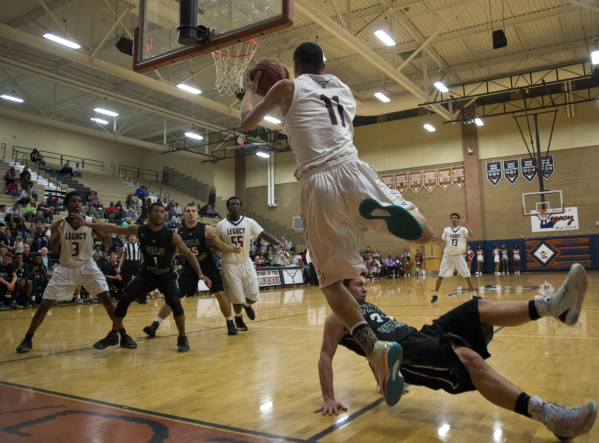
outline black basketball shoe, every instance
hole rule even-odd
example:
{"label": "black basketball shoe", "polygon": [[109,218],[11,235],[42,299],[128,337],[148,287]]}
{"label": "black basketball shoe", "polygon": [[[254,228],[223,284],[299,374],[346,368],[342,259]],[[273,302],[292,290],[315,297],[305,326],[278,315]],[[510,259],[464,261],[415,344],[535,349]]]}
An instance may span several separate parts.
{"label": "black basketball shoe", "polygon": [[158,322],[154,321],[152,324],[152,325],[144,327],[143,332],[147,334],[148,336],[153,337],[156,335],[156,331],[160,325]]}
{"label": "black basketball shoe", "polygon": [[187,337],[186,335],[179,335],[178,338],[177,342],[178,352],[187,352],[191,349],[190,348]]}
{"label": "black basketball shoe", "polygon": [[243,320],[241,315],[239,316],[235,316],[235,325],[238,331],[248,331],[248,327],[245,324]]}
{"label": "black basketball shoe", "polygon": [[120,347],[126,348],[129,349],[133,349],[137,348],[137,344],[136,343],[128,334],[124,333],[121,336],[120,343]]}
{"label": "black basketball shoe", "polygon": [[433,295],[432,298],[431,303],[436,303],[438,299],[438,296],[437,295]]}
{"label": "black basketball shoe", "polygon": [[237,335],[238,332],[234,322],[232,321],[234,320],[227,320],[226,323],[227,323],[228,335]]}
{"label": "black basketball shoe", "polygon": [[106,349],[107,347],[117,345],[119,342],[119,336],[118,332],[116,332],[110,331],[106,337],[97,342],[93,345],[93,348],[100,350]]}
{"label": "black basketball shoe", "polygon": [[15,350],[19,353],[26,353],[30,351],[32,347],[32,341],[25,338]]}
{"label": "black basketball shoe", "polygon": [[244,304],[243,307],[246,313],[248,318],[253,321],[254,319],[255,321],[255,312],[251,305],[246,307]]}

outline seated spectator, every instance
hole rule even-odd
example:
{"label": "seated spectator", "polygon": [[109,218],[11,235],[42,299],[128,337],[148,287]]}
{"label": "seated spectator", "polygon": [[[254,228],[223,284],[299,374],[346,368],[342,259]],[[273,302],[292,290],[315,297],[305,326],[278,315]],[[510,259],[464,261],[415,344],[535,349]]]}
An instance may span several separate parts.
{"label": "seated spectator", "polygon": [[60,175],[69,175],[72,179],[73,175],[73,170],[71,166],[70,167],[70,163],[68,160],[63,164],[62,164],[60,169],[58,173]]}
{"label": "seated spectator", "polygon": [[121,211],[120,211],[115,207],[113,202],[110,202],[109,206],[106,208],[105,213],[105,217],[108,219],[120,220],[121,218]]}
{"label": "seated spectator", "polygon": [[4,204],[0,205],[0,226],[6,226],[5,218],[6,212],[6,205],[2,205]]}
{"label": "seated spectator", "polygon": [[27,203],[22,212],[23,212],[23,216],[29,221],[31,221],[31,220],[37,212],[37,207],[36,202],[34,198],[30,198]]}
{"label": "seated spectator", "polygon": [[45,165],[45,160],[43,160],[43,157],[38,150],[34,148],[32,152],[30,154],[30,160],[35,163],[41,165]]}
{"label": "seated spectator", "polygon": [[38,227],[32,228],[32,234],[33,238],[32,245],[32,252],[39,252],[43,248],[47,248],[49,243],[45,231],[41,226],[36,226]]}
{"label": "seated spectator", "polygon": [[100,259],[102,256],[102,248],[101,244],[96,244],[93,251],[92,255],[95,256],[97,255]]}
{"label": "seated spectator", "polygon": [[0,309],[9,309],[7,308],[17,309],[23,306],[17,306],[16,301],[16,297],[8,297],[7,295],[14,291],[17,278],[12,262],[11,264],[12,256],[10,252],[7,251],[2,254],[2,258],[0,262]]}
{"label": "seated spectator", "polygon": [[[35,216],[31,219],[32,227],[45,227],[45,226],[48,222],[44,215],[43,211],[37,211]],[[44,232],[45,234],[45,230],[44,228]]]}
{"label": "seated spectator", "polygon": [[209,218],[213,218],[217,216],[218,215],[215,209],[211,205],[207,205],[206,214],[207,217]]}
{"label": "seated spectator", "polygon": [[48,219],[49,221],[53,221],[53,213],[52,209],[48,204],[46,199],[42,199],[41,203],[37,206],[37,211],[42,211],[44,216],[44,218]]}
{"label": "seated spectator", "polygon": [[[124,245],[120,235],[116,234],[111,234],[112,238],[112,243],[111,248],[113,248],[117,245],[122,249]],[[105,258],[104,254],[103,257]],[[103,252],[106,253],[106,251]]]}
{"label": "seated spectator", "polygon": [[73,177],[81,178],[82,176],[82,170],[78,163],[77,162],[75,166],[73,169]]}
{"label": "seated spectator", "polygon": [[384,278],[389,278],[396,275],[395,274],[396,266],[395,261],[391,258],[391,254],[389,254],[387,259],[384,260],[383,267],[383,271],[382,273]]}
{"label": "seated spectator", "polygon": [[11,231],[8,227],[4,232],[4,234],[0,234],[0,243],[2,246],[7,248],[9,252],[11,252],[14,256],[16,253],[15,248],[16,240]]}
{"label": "seated spectator", "polygon": [[14,259],[14,263],[13,264],[17,278],[16,286],[14,291],[12,291],[13,297],[17,299],[17,304],[27,308],[36,307],[35,298],[31,297],[32,291],[32,283],[30,280],[30,267],[23,262],[23,258],[21,254],[17,254]]}
{"label": "seated spectator", "polygon": [[9,222],[10,223],[22,217],[23,215],[20,209],[19,203],[15,203],[13,207],[9,207],[6,211],[5,220]]}
{"label": "seated spectator", "polygon": [[[31,265],[29,274],[32,285],[32,295],[35,295],[37,300],[39,294],[40,298],[47,285],[49,280],[49,276],[47,272],[47,267],[43,263],[41,255],[38,255],[33,258],[33,262]],[[25,262],[25,256],[24,259]]]}
{"label": "seated spectator", "polygon": [[21,189],[27,189],[28,186],[32,183],[31,180],[31,175],[27,167],[24,167],[23,171],[20,174],[20,181]]}
{"label": "seated spectator", "polygon": [[102,269],[104,268],[102,267],[108,263],[108,252],[106,251],[102,251],[102,255],[98,262],[98,266],[102,266],[99,268]]}
{"label": "seated spectator", "polygon": [[25,264],[32,265],[33,263],[34,256],[30,253],[30,247],[31,246],[26,243],[24,243],[23,248],[23,254],[22,252],[23,259]]}
{"label": "seated spectator", "polygon": [[278,265],[283,266],[289,266],[289,262],[283,253],[281,253],[277,262]]}
{"label": "seated spectator", "polygon": [[172,230],[178,229],[180,226],[180,220],[178,216],[173,216],[170,221],[169,223],[169,227]]}
{"label": "seated spectator", "polygon": [[285,248],[290,251],[293,250],[294,250],[293,247],[291,240],[288,236],[285,242]]}
{"label": "seated spectator", "polygon": [[404,275],[403,261],[401,260],[399,256],[396,256],[394,260],[396,266],[395,271],[395,275],[399,277]]}
{"label": "seated spectator", "polygon": [[7,185],[7,194],[12,196],[17,197],[18,195],[18,188],[17,184],[13,182]]}
{"label": "seated spectator", "polygon": [[60,202],[59,198],[55,196],[51,193],[49,193],[49,196],[47,200],[48,206],[51,208],[54,215],[58,215],[59,212]]}
{"label": "seated spectator", "polygon": [[302,255],[298,254],[294,256],[293,261],[292,260],[293,265],[298,266],[300,261],[301,261],[301,256]]}
{"label": "seated spectator", "polygon": [[162,202],[161,202],[164,208],[167,208],[169,204],[168,203],[166,198],[164,198]]}
{"label": "seated spectator", "polygon": [[23,252],[24,244],[23,237],[19,235],[17,235],[15,241],[15,254],[22,254]]}
{"label": "seated spectator", "polygon": [[[27,242],[27,238],[29,234],[29,229],[28,229],[24,218],[23,217],[19,217],[16,224],[15,228],[17,232],[18,235],[22,235],[24,239],[25,242]],[[11,227],[11,231],[14,231],[12,225]]]}
{"label": "seated spectator", "polygon": [[17,174],[15,168],[11,167],[5,174],[2,179],[5,180],[7,186],[16,182],[17,178]]}
{"label": "seated spectator", "polygon": [[121,274],[117,272],[118,270],[118,265],[117,261],[118,255],[115,251],[110,256],[109,260],[101,269],[105,276],[108,285],[110,294],[114,299],[118,300],[123,290],[123,285],[122,278]]}
{"label": "seated spectator", "polygon": [[149,196],[149,192],[147,192],[144,186],[141,186],[137,188],[135,192],[135,196],[141,199],[144,199],[148,197]]}
{"label": "seated spectator", "polygon": [[172,209],[174,215],[180,216],[182,215],[182,211],[178,203],[175,203],[175,204]]}
{"label": "seated spectator", "polygon": [[118,244],[111,246],[111,253],[116,253],[117,255],[117,265],[120,260],[121,253],[121,249],[119,245]]}
{"label": "seated spectator", "polygon": [[54,263],[52,259],[48,254],[48,251],[47,247],[43,247],[40,251],[41,253],[42,261],[44,265],[48,270],[52,270],[54,267]]}
{"label": "seated spectator", "polygon": [[[31,192],[30,187],[28,187],[25,189],[20,191],[20,192],[17,198],[17,202],[24,207],[28,204],[33,196]],[[35,202],[34,200],[34,204],[36,204]]]}

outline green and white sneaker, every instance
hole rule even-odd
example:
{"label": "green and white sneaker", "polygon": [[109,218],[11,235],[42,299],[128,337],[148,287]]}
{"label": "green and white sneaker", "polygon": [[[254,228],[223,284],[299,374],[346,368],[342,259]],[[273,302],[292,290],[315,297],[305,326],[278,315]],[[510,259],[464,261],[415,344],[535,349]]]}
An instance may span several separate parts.
{"label": "green and white sneaker", "polygon": [[366,198],[360,203],[359,210],[361,216],[368,220],[384,220],[390,233],[395,236],[402,239],[413,241],[420,239],[424,233],[424,229],[421,223],[406,209],[400,206],[380,202],[371,198]]}
{"label": "green and white sneaker", "polygon": [[388,406],[393,406],[398,403],[402,396],[405,382],[400,370],[400,366],[403,358],[403,350],[400,344],[395,342],[377,341],[372,352],[367,358],[369,364],[383,395],[384,399]]}
{"label": "green and white sneaker", "polygon": [[543,401],[537,396],[533,396],[529,403],[528,411],[533,419],[542,423],[562,442],[571,442],[575,437],[586,434],[590,431],[594,424],[597,414],[598,407],[596,401],[591,401],[576,407],[567,408],[562,404],[552,403]]}
{"label": "green and white sneaker", "polygon": [[571,327],[576,324],[578,320],[588,284],[586,272],[580,264],[577,263],[572,266],[566,279],[563,284],[557,291],[549,292],[542,296],[535,296],[534,304],[539,314],[544,317],[551,316]]}

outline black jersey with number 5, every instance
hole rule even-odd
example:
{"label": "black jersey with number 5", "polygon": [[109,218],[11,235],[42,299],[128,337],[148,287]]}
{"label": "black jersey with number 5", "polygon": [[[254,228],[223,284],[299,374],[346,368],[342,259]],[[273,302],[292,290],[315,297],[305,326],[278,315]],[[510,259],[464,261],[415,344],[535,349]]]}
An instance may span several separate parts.
{"label": "black jersey with number 5", "polygon": [[140,242],[140,251],[143,256],[143,268],[155,274],[160,275],[165,274],[173,270],[172,263],[172,258],[176,248],[172,241],[173,233],[164,225],[160,231],[153,231],[147,224],[139,227],[138,231]]}
{"label": "black jersey with number 5", "polygon": [[[389,316],[385,315],[381,309],[367,302],[359,302],[360,307],[364,318],[379,340],[395,342],[399,342],[409,335],[418,330],[396,320]],[[365,356],[365,353],[348,331],[338,344],[344,346],[360,355]]]}
{"label": "black jersey with number 5", "polygon": [[[199,262],[201,267],[215,265],[211,250],[205,243],[205,229],[206,225],[202,223],[197,223],[195,227],[189,228],[184,224],[179,228],[178,232],[181,237],[183,242],[191,251]],[[183,268],[194,273],[195,273],[189,261],[186,261]]]}

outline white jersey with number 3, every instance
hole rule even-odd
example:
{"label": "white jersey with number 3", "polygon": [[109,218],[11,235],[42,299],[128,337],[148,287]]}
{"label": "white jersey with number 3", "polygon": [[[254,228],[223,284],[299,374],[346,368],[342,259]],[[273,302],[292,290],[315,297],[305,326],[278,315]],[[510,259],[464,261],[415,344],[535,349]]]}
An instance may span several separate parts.
{"label": "white jersey with number 3", "polygon": [[465,227],[458,226],[457,228],[449,227],[445,228],[443,234],[442,239],[446,241],[446,245],[444,253],[451,256],[462,255],[466,251],[467,243],[467,237],[468,231]]}
{"label": "white jersey with number 3", "polygon": [[[61,245],[61,252],[59,261],[60,265],[67,267],[76,267],[92,260],[94,241],[92,233],[92,228],[86,227],[73,228],[64,218],[59,223],[64,222],[64,231],[60,239]],[[92,224],[92,218],[85,216],[85,221]]]}
{"label": "white jersey with number 3", "polygon": [[252,237],[258,237],[264,230],[255,220],[242,216],[236,223],[227,218],[220,221],[216,228],[216,233],[223,242],[229,245],[242,247],[242,252],[237,254],[221,252],[222,261],[226,263],[242,263],[248,261]]}
{"label": "white jersey with number 3", "polygon": [[298,180],[308,170],[316,167],[334,158],[349,154],[357,155],[357,151],[353,143],[353,121],[356,110],[356,103],[350,88],[333,75],[322,75],[302,74],[294,80],[294,92],[292,102],[288,111],[284,118],[284,122],[297,165],[295,175]]}

